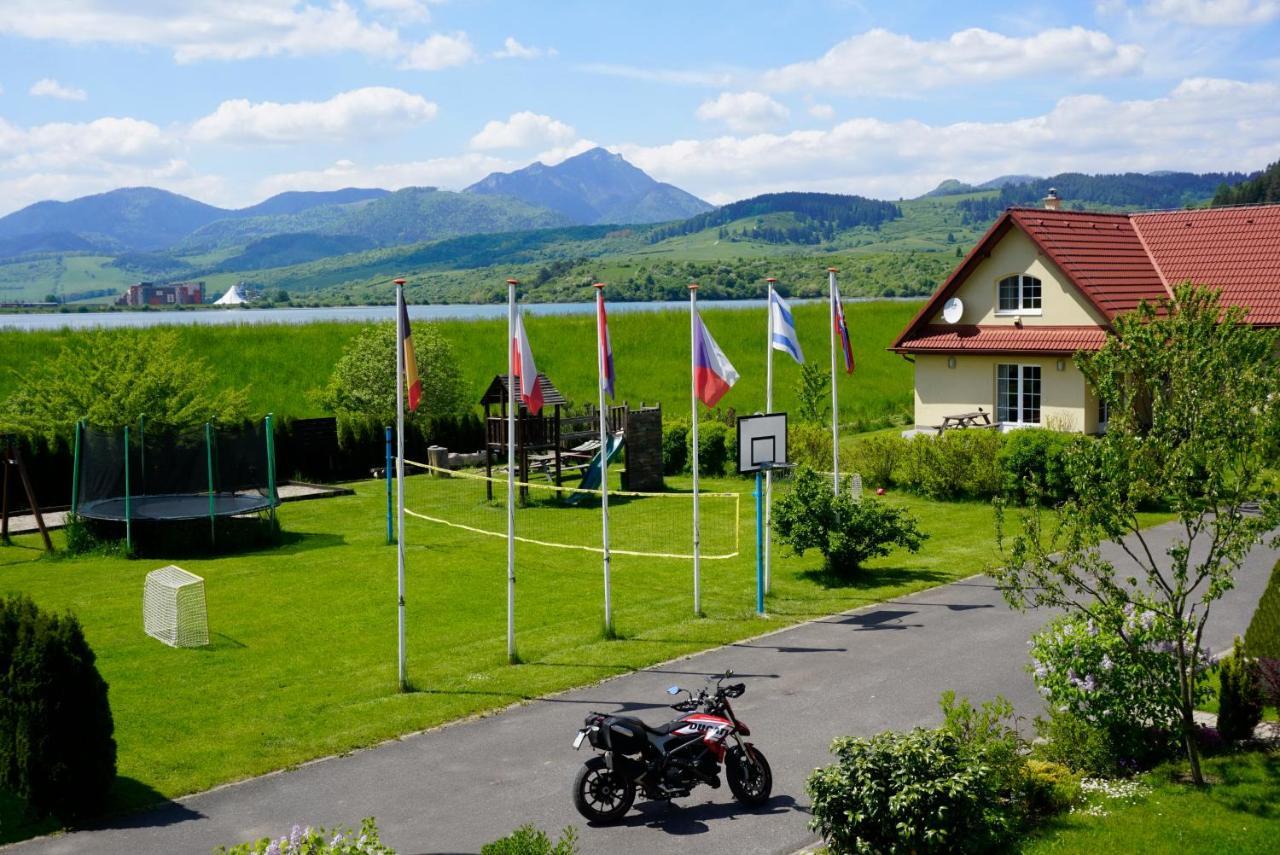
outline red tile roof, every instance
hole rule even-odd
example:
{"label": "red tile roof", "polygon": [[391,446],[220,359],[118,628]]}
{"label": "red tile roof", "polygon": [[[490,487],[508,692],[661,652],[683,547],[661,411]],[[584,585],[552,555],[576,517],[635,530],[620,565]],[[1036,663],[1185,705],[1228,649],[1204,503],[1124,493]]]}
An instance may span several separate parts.
{"label": "red tile roof", "polygon": [[1165,284],[1170,288],[1185,281],[1221,289],[1225,303],[1249,308],[1249,322],[1260,325],[1280,325],[1280,205],[1175,211],[1132,215],[1131,219]]}
{"label": "red tile roof", "polygon": [[[983,236],[891,346],[890,350],[909,352],[947,347],[957,350],[974,350],[961,344],[957,332],[939,338],[941,328],[928,323],[996,243],[1012,228],[1020,229],[1051,259],[1108,321],[1142,302],[1168,297],[1173,286],[1184,281],[1221,288],[1225,303],[1247,307],[1252,324],[1280,326],[1280,205],[1133,214],[1112,214],[1020,208],[1009,208]],[[1062,337],[1045,343],[1046,348],[1057,347]]]}
{"label": "red tile roof", "polygon": [[1107,333],[1102,327],[1080,326],[945,325],[928,324],[921,327],[891,349],[897,352],[928,353],[957,353],[961,352],[994,354],[1037,353],[1051,355],[1068,355],[1081,350],[1099,350],[1105,342]]}

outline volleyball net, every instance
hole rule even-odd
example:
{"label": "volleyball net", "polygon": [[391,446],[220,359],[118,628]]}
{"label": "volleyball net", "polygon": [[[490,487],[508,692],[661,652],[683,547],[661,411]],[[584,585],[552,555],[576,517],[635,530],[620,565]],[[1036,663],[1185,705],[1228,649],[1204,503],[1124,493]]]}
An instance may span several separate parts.
{"label": "volleyball net", "polygon": [[[507,479],[468,470],[452,470],[406,459],[405,464],[423,472],[423,476],[405,479],[405,513],[415,519],[489,537],[507,538]],[[683,492],[640,492],[609,489],[608,493],[610,550],[611,554],[674,559],[693,559],[693,493]],[[516,481],[515,541],[543,547],[601,553],[601,491],[534,481]],[[731,560],[739,555],[740,496],[735,492],[699,492],[700,558],[706,560]]]}

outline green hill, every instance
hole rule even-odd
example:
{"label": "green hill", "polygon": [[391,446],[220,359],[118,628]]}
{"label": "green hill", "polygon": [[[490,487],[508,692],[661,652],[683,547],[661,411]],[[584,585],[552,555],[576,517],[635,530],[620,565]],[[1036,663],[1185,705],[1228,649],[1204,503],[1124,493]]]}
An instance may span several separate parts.
{"label": "green hill", "polygon": [[1280,203],[1280,160],[1268,166],[1266,170],[1252,178],[1237,183],[1233,186],[1222,184],[1213,195],[1212,206],[1251,204],[1273,204]]}

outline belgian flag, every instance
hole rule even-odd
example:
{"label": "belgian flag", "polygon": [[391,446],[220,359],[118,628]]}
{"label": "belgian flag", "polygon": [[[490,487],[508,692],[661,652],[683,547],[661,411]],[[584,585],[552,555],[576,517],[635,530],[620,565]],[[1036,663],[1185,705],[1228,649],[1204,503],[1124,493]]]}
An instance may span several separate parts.
{"label": "belgian flag", "polygon": [[401,299],[400,309],[404,338],[403,342],[404,370],[407,387],[408,407],[411,412],[415,412],[421,402],[422,392],[422,384],[418,372],[408,313],[406,303]]}

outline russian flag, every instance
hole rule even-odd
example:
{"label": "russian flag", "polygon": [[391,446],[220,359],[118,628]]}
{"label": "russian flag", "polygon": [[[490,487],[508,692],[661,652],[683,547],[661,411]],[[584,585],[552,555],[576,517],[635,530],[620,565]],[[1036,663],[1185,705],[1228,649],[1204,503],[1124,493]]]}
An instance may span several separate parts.
{"label": "russian flag", "polygon": [[694,381],[698,398],[709,408],[715,406],[718,402],[739,379],[739,375],[736,370],[707,330],[699,315],[696,315],[697,335],[694,346],[693,363]]}
{"label": "russian flag", "polygon": [[418,371],[406,303],[401,298],[400,309],[404,335],[403,345],[404,371],[407,388],[407,401],[410,412],[415,412],[421,402],[422,392],[422,384]]}
{"label": "russian flag", "polygon": [[538,415],[543,405],[543,397],[538,381],[538,374],[523,322],[522,314],[517,313],[512,348],[512,361],[515,377],[519,384],[518,394],[521,400],[532,415]]}
{"label": "russian flag", "polygon": [[597,287],[598,314],[598,340],[601,351],[602,379],[607,393],[612,400],[615,396],[615,376],[611,342],[608,331],[603,289]]}
{"label": "russian flag", "polygon": [[854,371],[855,363],[841,298],[837,288],[833,293],[833,322],[835,326],[835,331],[841,339],[846,373],[850,375]]}

